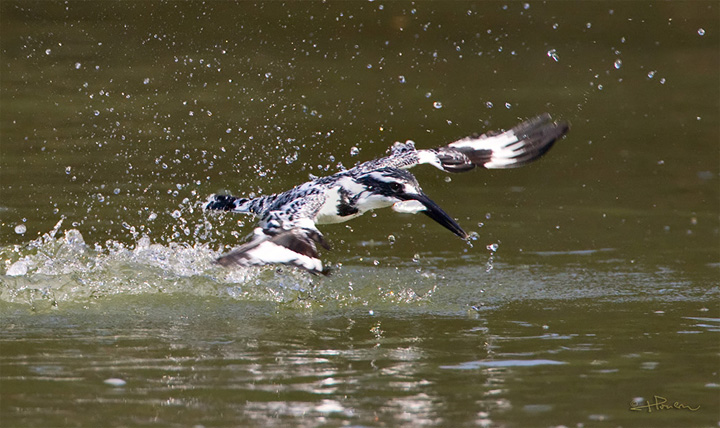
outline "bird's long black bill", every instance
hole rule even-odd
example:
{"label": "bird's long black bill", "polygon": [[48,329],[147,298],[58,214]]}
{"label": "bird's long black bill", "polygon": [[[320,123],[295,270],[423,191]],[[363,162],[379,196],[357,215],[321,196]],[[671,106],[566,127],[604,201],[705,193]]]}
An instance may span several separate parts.
{"label": "bird's long black bill", "polygon": [[426,209],[423,213],[463,239],[467,239],[468,235],[460,226],[457,222],[444,211],[434,202],[425,195],[423,193],[418,195],[413,195],[412,199],[416,200],[422,204]]}

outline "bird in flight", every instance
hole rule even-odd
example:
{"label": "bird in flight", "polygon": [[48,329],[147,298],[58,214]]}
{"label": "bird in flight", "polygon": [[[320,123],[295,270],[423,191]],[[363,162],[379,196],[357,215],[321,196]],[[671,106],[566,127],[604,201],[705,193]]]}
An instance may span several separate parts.
{"label": "bird in flight", "polygon": [[502,169],[519,167],[535,160],[547,152],[555,141],[567,133],[570,127],[566,121],[554,121],[547,113],[523,122],[504,132],[490,132],[480,135],[473,135],[435,149],[416,149],[412,141],[394,144],[388,156],[364,162],[350,169],[304,183],[285,192],[254,198],[244,198],[227,195],[211,195],[203,206],[205,210],[224,211],[254,215],[260,220],[247,242],[215,261],[222,266],[258,266],[276,264],[290,265],[315,273],[328,273],[318,256],[318,244],[326,249],[331,248],[316,226],[320,224],[341,223],[357,217],[368,211],[392,206],[396,212],[413,213],[422,212],[464,240],[469,236],[457,222],[423,192],[415,177],[406,170],[420,164],[429,164],[451,173],[465,172],[475,168]]}

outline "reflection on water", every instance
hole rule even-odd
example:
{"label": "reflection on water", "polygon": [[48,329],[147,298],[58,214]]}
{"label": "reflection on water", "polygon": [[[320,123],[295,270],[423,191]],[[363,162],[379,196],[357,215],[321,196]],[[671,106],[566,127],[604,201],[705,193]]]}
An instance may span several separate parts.
{"label": "reflection on water", "polygon": [[[205,426],[231,424],[291,425],[308,426],[345,421],[356,425],[443,426],[517,424],[574,426],[596,420],[612,421],[613,425],[645,425],[647,416],[629,412],[630,400],[664,394],[700,407],[704,412],[666,412],[660,426],[694,426],[715,424],[718,387],[716,364],[717,341],[708,340],[720,327],[717,311],[692,302],[681,304],[600,302],[580,299],[570,306],[551,301],[512,304],[465,316],[410,315],[372,316],[358,309],[339,314],[301,314],[289,309],[268,316],[268,305],[227,301],[219,298],[157,297],[141,299],[119,296],[112,301],[86,309],[76,305],[66,311],[28,316],[15,308],[2,335],[3,420],[11,426],[97,424],[128,425],[151,419],[162,425],[198,424]],[[693,349],[679,360],[673,349]]]}
{"label": "reflection on water", "polygon": [[538,360],[512,360],[490,361],[474,361],[466,362],[453,366],[442,366],[439,368],[448,369],[469,370],[482,368],[485,367],[527,367],[541,365],[550,365],[565,364],[564,362],[551,360],[544,360],[540,359]]}

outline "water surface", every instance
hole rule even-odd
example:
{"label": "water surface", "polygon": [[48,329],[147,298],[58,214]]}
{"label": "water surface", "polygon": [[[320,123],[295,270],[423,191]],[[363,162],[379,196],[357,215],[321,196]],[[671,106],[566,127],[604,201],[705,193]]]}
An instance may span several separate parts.
{"label": "water surface", "polygon": [[[624,426],[717,426],[720,416],[718,360],[720,240],[720,53],[718,9],[716,2],[477,3],[343,2],[325,4],[132,2],[102,3],[0,2],[0,321],[0,416],[3,426]],[[425,192],[477,237],[466,244],[423,216],[400,215],[387,210],[321,229],[334,246],[321,257],[335,272],[325,279],[289,269],[222,269],[211,261],[240,242],[252,229],[251,218],[201,213],[197,204],[215,191],[246,195],[272,193],[384,154],[393,141],[414,140],[418,147],[434,147],[478,131],[506,128],[544,111],[571,122],[571,133],[539,162],[518,170],[480,171],[448,176],[429,167],[413,169]],[[663,399],[688,407],[663,410],[648,405]]]}

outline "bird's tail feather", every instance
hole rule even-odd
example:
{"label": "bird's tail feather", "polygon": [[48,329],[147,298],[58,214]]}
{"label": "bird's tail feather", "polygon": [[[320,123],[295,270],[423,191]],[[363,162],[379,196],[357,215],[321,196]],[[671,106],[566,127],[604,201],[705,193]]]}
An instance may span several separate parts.
{"label": "bird's tail feather", "polygon": [[245,208],[246,203],[250,200],[246,198],[240,198],[229,195],[214,195],[216,194],[210,196],[203,206],[204,210],[226,211],[243,212],[249,212],[249,210]]}

